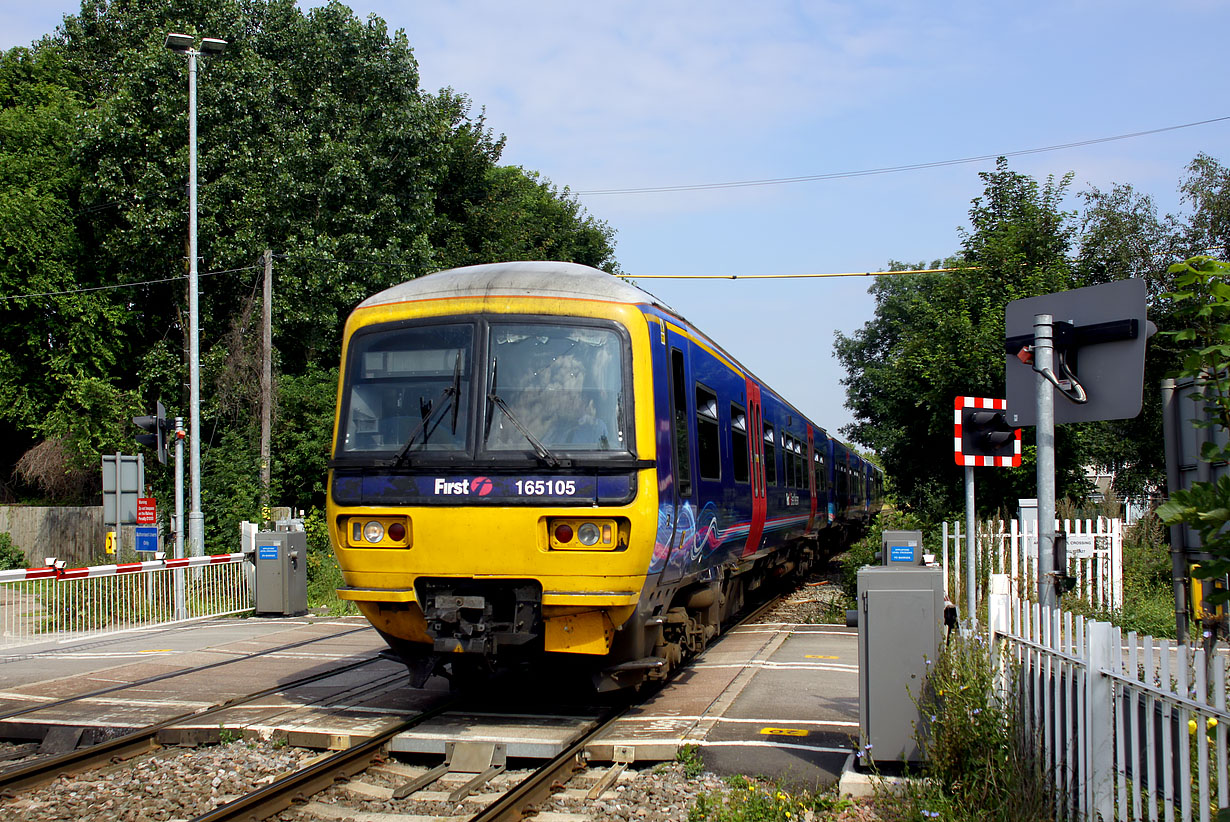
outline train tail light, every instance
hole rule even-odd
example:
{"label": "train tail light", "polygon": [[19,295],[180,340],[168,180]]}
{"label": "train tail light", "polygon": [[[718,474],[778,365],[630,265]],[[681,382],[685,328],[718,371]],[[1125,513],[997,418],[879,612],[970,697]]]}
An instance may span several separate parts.
{"label": "train tail light", "polygon": [[607,551],[621,550],[627,545],[628,525],[627,520],[580,518],[552,518],[547,521],[547,533],[550,550],[574,550]]}

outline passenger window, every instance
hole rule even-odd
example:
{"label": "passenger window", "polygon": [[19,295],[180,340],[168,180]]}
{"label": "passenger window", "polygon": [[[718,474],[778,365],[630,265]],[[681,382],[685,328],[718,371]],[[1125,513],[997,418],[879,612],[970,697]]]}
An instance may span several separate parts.
{"label": "passenger window", "polygon": [[697,445],[699,475],[703,480],[721,480],[720,440],[717,395],[711,391],[698,384],[696,390]]}
{"label": "passenger window", "polygon": [[775,449],[776,440],[772,426],[766,423],[763,430],[764,442],[764,452],[766,483],[775,485],[777,483]]}
{"label": "passenger window", "polygon": [[750,478],[748,431],[745,410],[737,405],[732,404],[730,409],[731,423],[731,447],[734,481],[740,483],[747,483]]}

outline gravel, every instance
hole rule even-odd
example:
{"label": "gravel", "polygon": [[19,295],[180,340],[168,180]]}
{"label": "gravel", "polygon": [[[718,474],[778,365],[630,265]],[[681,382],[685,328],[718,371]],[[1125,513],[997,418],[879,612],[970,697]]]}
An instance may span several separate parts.
{"label": "gravel", "polygon": [[63,776],[43,786],[0,801],[0,818],[28,822],[59,822],[63,820],[121,822],[187,820],[275,779],[278,775],[299,767],[317,752],[264,743],[237,742],[191,749],[169,748],[155,754],[70,777]]}

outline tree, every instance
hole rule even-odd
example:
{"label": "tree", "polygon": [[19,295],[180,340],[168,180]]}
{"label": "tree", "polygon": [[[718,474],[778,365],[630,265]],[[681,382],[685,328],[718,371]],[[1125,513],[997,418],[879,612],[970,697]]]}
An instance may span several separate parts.
{"label": "tree", "polygon": [[[0,295],[6,345],[0,347],[0,439],[18,450],[0,455],[6,467],[40,439],[61,438],[56,454],[94,471],[100,450],[130,449],[128,417],[162,399],[172,415],[185,415],[187,94],[186,62],[163,46],[166,33],[177,31],[226,39],[227,51],[201,60],[198,93],[199,224],[201,285],[202,451],[206,496],[226,509],[208,517],[207,540],[221,534],[229,541],[234,516],[256,516],[257,436],[250,423],[256,398],[250,319],[262,250],[276,251],[274,325],[282,419],[275,420],[274,483],[297,508],[321,503],[335,387],[322,388],[339,362],[341,325],[355,304],[375,291],[449,265],[546,255],[616,270],[610,229],[581,210],[575,199],[528,171],[498,166],[504,140],[470,113],[470,101],[450,90],[425,94],[407,37],[373,15],[362,21],[337,1],[303,12],[293,0],[83,0],[81,11],[33,47],[0,54]],[[171,476],[151,464],[148,477],[167,494]],[[304,392],[321,388],[323,399],[309,401]]]}
{"label": "tree", "polygon": [[[1177,291],[1170,294],[1177,306],[1176,313],[1187,325],[1170,333],[1178,342],[1190,344],[1176,376],[1193,379],[1202,409],[1196,426],[1230,432],[1230,281],[1230,264],[1205,256],[1197,256],[1171,267]],[[1192,574],[1201,578],[1226,577],[1230,569],[1230,473],[1213,481],[1195,482],[1187,490],[1172,490],[1169,501],[1158,509],[1159,515],[1167,525],[1186,524],[1198,533],[1203,551],[1213,556]],[[1230,447],[1224,436],[1211,436],[1203,443],[1199,460],[1212,464],[1230,462]],[[1230,592],[1221,589],[1207,597],[1212,604],[1230,602]]]}
{"label": "tree", "polygon": [[[904,504],[932,520],[961,506],[962,472],[953,464],[953,397],[963,395],[1001,397],[1004,391],[1004,308],[1013,299],[1071,288],[1077,283],[1068,258],[1074,235],[1073,215],[1059,208],[1072,177],[1049,178],[1044,185],[1009,169],[1001,157],[994,172],[981,173],[986,191],[970,205],[970,228],[960,230],[962,253],[943,262],[943,267],[961,267],[957,273],[878,277],[870,290],[877,302],[873,319],[849,337],[839,333],[834,351],[846,370],[847,404],[856,420],[841,432],[879,452]],[[1032,447],[1021,469],[979,472],[979,503],[989,510],[1015,505],[1019,497],[1032,495]],[[1060,493],[1081,486],[1079,435],[1060,430]],[[889,271],[914,267],[893,262]]]}

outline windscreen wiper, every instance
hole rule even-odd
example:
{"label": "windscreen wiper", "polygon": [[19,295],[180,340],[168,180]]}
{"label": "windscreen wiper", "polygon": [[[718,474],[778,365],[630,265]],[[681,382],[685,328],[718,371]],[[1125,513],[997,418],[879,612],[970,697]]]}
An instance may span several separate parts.
{"label": "windscreen wiper", "polygon": [[487,394],[488,401],[500,409],[523,435],[533,448],[537,456],[550,467],[566,467],[571,465],[571,461],[561,460],[552,453],[541,441],[520,422],[502,398],[493,391]]}
{"label": "windscreen wiper", "polygon": [[445,400],[450,400],[452,404],[452,432],[455,436],[459,409],[461,351],[459,351],[456,359],[452,384],[444,389],[436,399],[427,406],[426,413],[422,414],[420,423],[409,436],[406,442],[392,462],[392,467],[398,467],[405,462],[420,433],[424,433],[424,443],[432,430],[429,426],[430,422],[435,415],[437,409],[442,408]]}

